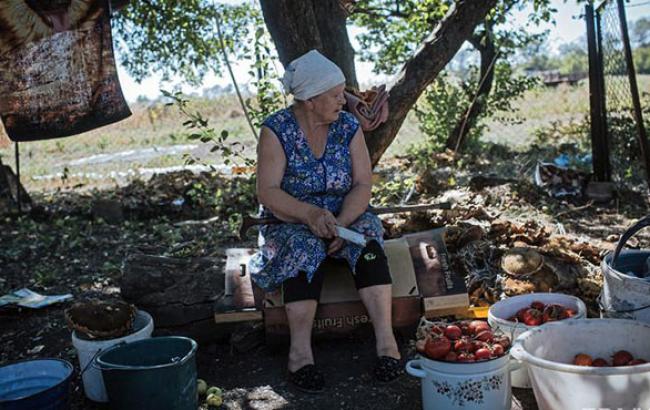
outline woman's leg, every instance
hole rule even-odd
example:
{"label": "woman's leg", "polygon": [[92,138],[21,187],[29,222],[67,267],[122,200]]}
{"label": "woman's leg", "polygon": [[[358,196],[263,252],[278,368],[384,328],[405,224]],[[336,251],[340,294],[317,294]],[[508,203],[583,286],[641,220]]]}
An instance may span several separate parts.
{"label": "woman's leg", "polygon": [[392,285],[376,285],[374,286],[366,287],[359,290],[360,297],[366,307],[373,324],[376,341],[377,356],[387,356],[400,359],[400,353],[393,333],[392,324],[391,308],[392,304]]}
{"label": "woman's leg", "polygon": [[312,327],[317,306],[317,300],[303,300],[285,304],[285,307],[288,319],[291,341],[290,346],[288,366],[289,371],[294,372],[306,365],[310,364],[314,364],[311,342]]}
{"label": "woman's leg", "polygon": [[375,241],[371,241],[364,249],[356,265],[355,283],[359,291],[360,297],[365,306],[372,321],[376,338],[377,356],[387,356],[398,359],[400,355],[393,331],[392,326],[392,281],[388,267],[387,259],[381,246]]}
{"label": "woman's leg", "polygon": [[289,355],[288,368],[292,373],[308,364],[314,364],[311,342],[312,329],[316,310],[321,291],[324,278],[324,274],[320,268],[313,275],[311,282],[307,281],[307,277],[304,272],[300,272],[298,276],[286,280],[283,284],[283,293],[284,303],[289,325],[291,338]]}

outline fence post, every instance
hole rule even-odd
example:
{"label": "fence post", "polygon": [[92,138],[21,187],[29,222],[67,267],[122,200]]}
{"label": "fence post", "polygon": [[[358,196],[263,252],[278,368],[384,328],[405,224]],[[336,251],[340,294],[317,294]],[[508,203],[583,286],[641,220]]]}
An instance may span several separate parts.
{"label": "fence post", "polygon": [[607,132],[603,117],[604,93],[602,78],[603,74],[602,66],[599,60],[598,44],[596,38],[596,30],[594,25],[595,15],[593,6],[590,2],[585,5],[585,17],[587,29],[587,37],[589,61],[589,81],[590,103],[590,121],[592,153],[592,159],[594,175],[597,181],[606,182],[610,180],[611,174],[609,171],[609,153],[606,134]]}
{"label": "fence post", "polygon": [[627,68],[630,85],[630,91],[633,104],[635,120],[637,125],[638,137],[640,147],[640,151],[643,158],[646,174],[647,181],[650,187],[650,153],[648,149],[647,137],[643,121],[635,70],[634,66],[629,37],[625,9],[623,0],[617,0],[619,17],[621,24],[621,28],[625,57],[627,64]]}

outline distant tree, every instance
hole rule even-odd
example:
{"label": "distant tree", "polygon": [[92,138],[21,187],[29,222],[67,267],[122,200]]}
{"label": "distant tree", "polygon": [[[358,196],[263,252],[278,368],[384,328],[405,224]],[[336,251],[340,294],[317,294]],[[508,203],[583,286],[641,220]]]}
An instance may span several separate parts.
{"label": "distant tree", "polygon": [[639,47],[646,46],[650,45],[650,18],[644,17],[637,20],[633,25],[632,30],[631,41],[635,46]]}
{"label": "distant tree", "polygon": [[[551,20],[553,10],[547,1],[502,0],[485,18],[466,41],[477,54],[478,65],[471,64],[462,70],[470,74],[463,78],[459,86],[452,76],[441,77],[447,84],[437,81],[430,85],[425,94],[424,104],[419,107],[418,117],[421,122],[423,131],[437,140],[442,140],[442,146],[454,150],[461,149],[467,136],[483,115],[498,105],[502,108],[509,109],[508,102],[512,102],[532,81],[522,76],[515,75],[509,61],[517,50],[532,42],[540,43],[547,33],[531,34],[527,27],[515,30],[506,23],[513,10],[521,10],[532,5],[533,12],[528,16],[529,25]],[[393,74],[418,46],[432,24],[440,19],[444,11],[439,5],[451,3],[439,0],[408,0],[402,1],[385,0],[381,1],[359,1],[351,16],[357,25],[367,28],[367,32],[359,36],[361,59],[374,62],[377,73]],[[495,88],[502,91],[497,98],[490,98]],[[453,104],[453,107],[441,107],[440,104]],[[439,115],[453,116],[442,120]]]}
{"label": "distant tree", "polygon": [[586,47],[586,39],[583,38],[573,42],[561,45],[559,48],[559,71],[563,74],[584,74],[588,72],[588,53]]}
{"label": "distant tree", "polygon": [[634,64],[637,74],[650,74],[650,46],[642,46],[644,47],[639,47],[633,50],[633,56]]}

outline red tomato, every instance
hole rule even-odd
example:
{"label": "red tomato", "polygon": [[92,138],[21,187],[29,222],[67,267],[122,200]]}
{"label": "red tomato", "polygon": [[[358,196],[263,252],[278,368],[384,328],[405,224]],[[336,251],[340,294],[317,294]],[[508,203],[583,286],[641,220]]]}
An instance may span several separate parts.
{"label": "red tomato", "polygon": [[479,340],[485,342],[489,342],[493,341],[493,332],[490,330],[485,330],[481,332],[475,337]]}
{"label": "red tomato", "polygon": [[583,366],[591,366],[593,362],[593,359],[589,355],[581,353],[576,355],[573,362],[574,365]]}
{"label": "red tomato", "polygon": [[545,323],[551,321],[555,321],[560,320],[562,315],[565,314],[565,309],[563,306],[556,304],[551,304],[546,306],[546,307],[543,311],[542,322]]}
{"label": "red tomato", "polygon": [[628,363],[634,359],[632,355],[629,352],[623,350],[616,352],[612,357],[612,365],[615,366],[623,366],[628,365]]}
{"label": "red tomato", "polygon": [[458,356],[456,352],[452,351],[450,351],[444,358],[445,361],[452,362],[456,362]]}
{"label": "red tomato", "polygon": [[517,320],[521,322],[524,322],[524,316],[527,311],[530,308],[523,308],[519,310],[516,315]]}
{"label": "red tomato", "polygon": [[474,353],[462,352],[458,354],[457,361],[460,362],[474,362],[476,359]]}
{"label": "red tomato", "polygon": [[504,355],[505,351],[504,347],[500,344],[494,344],[492,347],[492,353],[495,357],[499,357],[503,355]]}
{"label": "red tomato", "polygon": [[471,334],[476,335],[481,332],[486,330],[490,330],[490,326],[489,325],[486,321],[476,320],[472,320],[474,321],[471,321],[468,327]]}
{"label": "red tomato", "polygon": [[493,341],[496,344],[498,344],[502,346],[504,350],[509,348],[510,346],[510,339],[508,336],[502,335],[500,336],[496,336]]}
{"label": "red tomato", "polygon": [[524,312],[523,317],[523,323],[528,326],[537,326],[542,324],[542,314],[539,310],[530,308]]}
{"label": "red tomato", "polygon": [[598,358],[594,359],[591,365],[591,366],[596,367],[609,367],[609,365],[607,361],[605,359],[601,358]]}
{"label": "red tomato", "polygon": [[634,359],[627,363],[629,364],[626,365],[631,366],[638,365],[647,363],[647,361],[643,359]]}
{"label": "red tomato", "polygon": [[478,340],[473,340],[471,343],[471,352],[474,352],[482,348],[486,348],[488,345],[484,341]]}
{"label": "red tomato", "polygon": [[477,350],[474,353],[476,360],[486,360],[490,358],[492,354],[490,350],[486,348],[481,348]]}
{"label": "red tomato", "polygon": [[565,308],[565,313],[568,318],[574,317],[577,313],[574,309],[567,308],[566,310]]}
{"label": "red tomato", "polygon": [[442,336],[437,336],[427,341],[425,347],[425,353],[429,358],[434,359],[440,359],[446,356],[451,349],[451,342],[446,337]]}
{"label": "red tomato", "polygon": [[530,306],[530,307],[538,310],[543,311],[545,307],[545,305],[543,302],[539,301],[533,301]]}
{"label": "red tomato", "polygon": [[461,338],[454,343],[454,350],[457,352],[468,352],[472,350],[472,345],[470,341],[464,338]]}
{"label": "red tomato", "polygon": [[435,325],[430,328],[430,334],[434,336],[437,335],[441,335],[444,333],[444,329],[442,327]]}
{"label": "red tomato", "polygon": [[462,331],[461,330],[458,326],[454,325],[450,325],[445,328],[444,335],[451,340],[455,340],[459,339],[462,335]]}

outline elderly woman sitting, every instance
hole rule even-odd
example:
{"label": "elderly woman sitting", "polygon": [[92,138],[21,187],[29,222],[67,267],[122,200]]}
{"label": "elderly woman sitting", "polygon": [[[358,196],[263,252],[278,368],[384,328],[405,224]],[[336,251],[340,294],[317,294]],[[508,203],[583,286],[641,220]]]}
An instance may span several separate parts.
{"label": "elderly woman sitting", "polygon": [[[339,68],[315,49],[289,63],[283,81],[285,86],[294,97],[294,104],[271,115],[264,122],[258,146],[257,195],[265,216],[274,216],[286,223],[261,227],[260,250],[251,260],[250,271],[256,284],[267,291],[282,288],[291,339],[288,362],[289,378],[298,389],[311,392],[322,391],[325,380],[315,365],[311,345],[311,331],[324,277],[328,273],[319,267],[327,256],[346,259],[354,275],[354,281],[374,326],[377,358],[374,374],[379,381],[387,382],[401,376],[400,353],[392,330],[391,315],[391,278],[383,248],[383,228],[378,218],[367,211],[371,193],[371,165],[362,130],[354,116],[342,110],[345,103],[344,93],[345,77]],[[365,247],[347,242],[337,236],[336,226],[346,227],[366,236],[368,243]]]}

